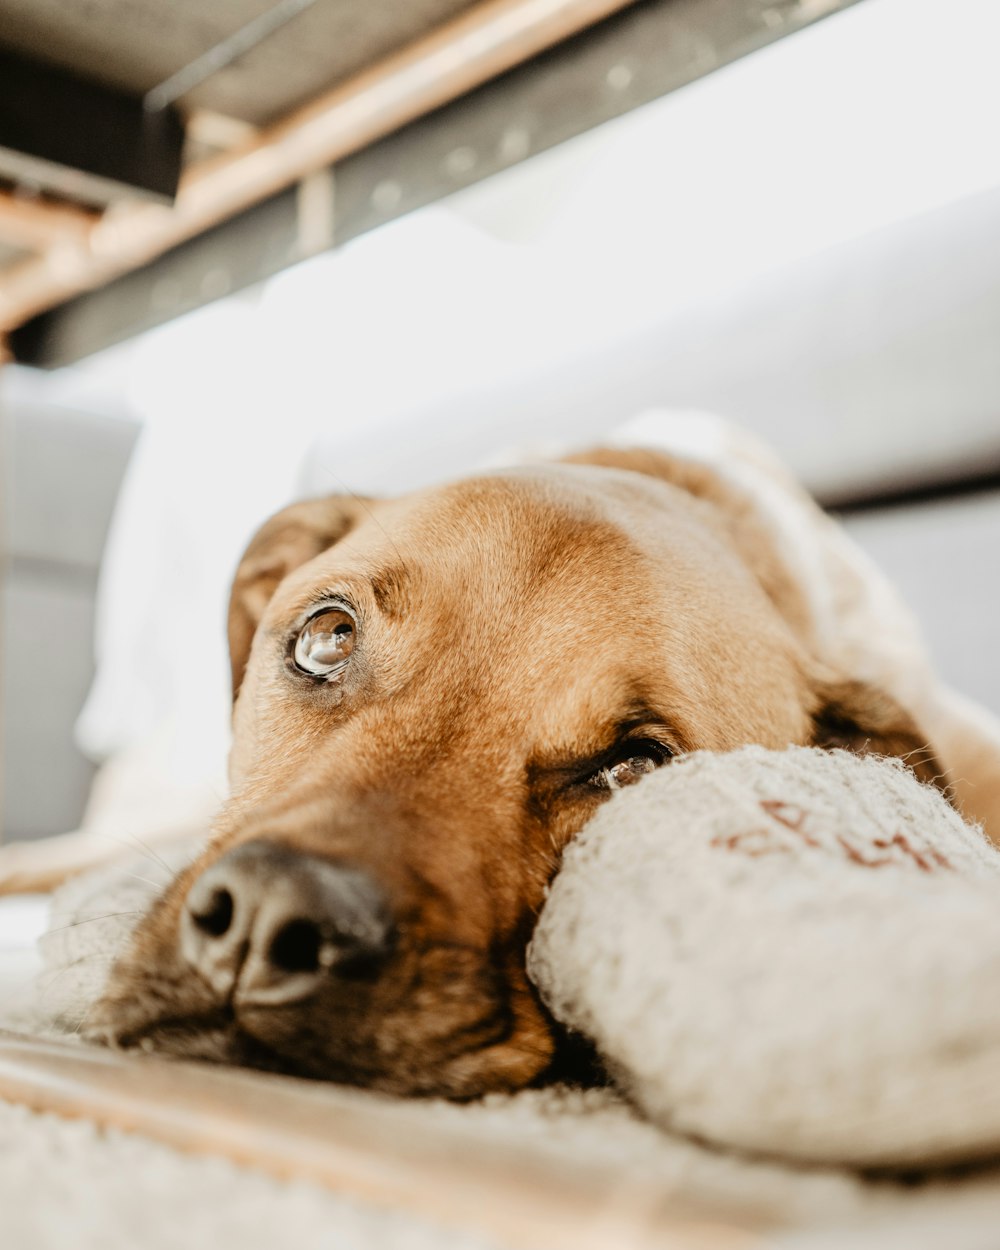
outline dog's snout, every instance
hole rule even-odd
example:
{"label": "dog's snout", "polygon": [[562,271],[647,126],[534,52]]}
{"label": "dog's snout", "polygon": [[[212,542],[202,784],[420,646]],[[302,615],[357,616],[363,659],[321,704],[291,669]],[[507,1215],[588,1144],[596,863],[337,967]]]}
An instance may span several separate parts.
{"label": "dog's snout", "polygon": [[260,839],[229,851],[198,877],[189,890],[181,918],[181,955],[218,995],[244,1005],[275,1005],[300,1000],[315,991],[327,977],[354,978],[374,976],[392,949],[394,933],[389,909],[382,892],[367,872],[294,852],[276,843]]}

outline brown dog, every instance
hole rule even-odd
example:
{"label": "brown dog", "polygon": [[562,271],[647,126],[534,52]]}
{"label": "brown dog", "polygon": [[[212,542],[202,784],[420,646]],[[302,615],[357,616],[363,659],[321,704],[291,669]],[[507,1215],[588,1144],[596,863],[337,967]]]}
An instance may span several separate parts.
{"label": "brown dog", "polygon": [[94,1016],[92,1032],[113,1042],[345,1081],[397,1092],[464,1096],[525,1085],[547,1072],[555,1054],[554,1033],[525,976],[525,947],[562,849],[611,791],[689,751],[818,742],[905,756],[924,779],[941,777],[924,733],[891,696],[821,666],[806,597],[753,503],[737,488],[698,464],[644,452],[596,452],[561,463],[488,474],[387,503],[338,497],[293,505],[266,524],[246,551],[231,598],[230,633],[234,695],[233,794],[206,853],[179,875],[139,927]]}

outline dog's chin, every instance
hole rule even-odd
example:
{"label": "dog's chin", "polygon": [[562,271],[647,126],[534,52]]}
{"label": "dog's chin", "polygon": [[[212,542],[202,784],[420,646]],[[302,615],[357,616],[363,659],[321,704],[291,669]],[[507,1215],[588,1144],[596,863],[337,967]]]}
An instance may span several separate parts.
{"label": "dog's chin", "polygon": [[306,1003],[283,1009],[262,1008],[238,1010],[210,1002],[207,996],[180,1006],[167,981],[144,985],[129,978],[111,986],[92,1011],[82,1034],[89,1040],[119,1049],[248,1068],[370,1089],[393,1095],[470,1099],[494,1092],[511,1092],[545,1079],[557,1055],[557,1036],[529,990],[523,990],[457,1014],[436,1029],[428,1028],[426,1011],[386,1017],[373,1024],[326,1003]]}
{"label": "dog's chin", "polygon": [[136,1031],[120,1034],[97,1021],[86,1030],[87,1040],[123,1050],[226,1065],[374,1090],[398,1096],[425,1096],[464,1100],[498,1092],[511,1092],[539,1082],[552,1068],[555,1046],[538,1045],[538,1039],[508,1038],[488,1046],[438,1056],[432,1051],[402,1055],[393,1064],[376,1060],[361,1047],[325,1053],[290,1049],[253,1033],[236,1019],[215,1018],[155,1021]]}

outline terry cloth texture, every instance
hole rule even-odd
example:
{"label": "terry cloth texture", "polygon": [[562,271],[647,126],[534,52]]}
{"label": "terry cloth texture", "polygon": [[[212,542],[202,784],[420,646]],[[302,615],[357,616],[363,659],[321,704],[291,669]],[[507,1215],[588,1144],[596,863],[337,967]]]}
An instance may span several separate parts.
{"label": "terry cloth texture", "polygon": [[531,974],[556,1017],[594,1039],[620,1086],[660,1126],[726,1147],[790,1159],[865,1167],[937,1165],[1000,1155],[1000,856],[976,827],[965,824],[937,790],[920,784],[900,761],[796,747],[780,752],[750,746],[723,756],[697,752],[611,798],[568,850],[535,933],[530,955]]}
{"label": "terry cloth texture", "polygon": [[221,1158],[189,1156],[138,1136],[0,1103],[0,1244],[7,1250],[269,1250],[290,1245],[297,1250],[501,1250],[486,1239],[436,1226],[406,1214],[355,1202],[307,1182],[284,1182]]}

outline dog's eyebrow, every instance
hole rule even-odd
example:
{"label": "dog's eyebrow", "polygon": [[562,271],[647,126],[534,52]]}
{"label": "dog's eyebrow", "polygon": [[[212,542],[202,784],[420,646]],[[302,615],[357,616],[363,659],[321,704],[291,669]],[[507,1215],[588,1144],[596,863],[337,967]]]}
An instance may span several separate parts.
{"label": "dog's eyebrow", "polygon": [[614,720],[605,725],[603,739],[606,744],[605,749],[610,749],[639,730],[660,727],[668,728],[671,738],[675,739],[679,747],[687,748],[674,722],[674,717],[655,705],[640,689],[635,689],[632,698],[625,703],[619,716]]}
{"label": "dog's eyebrow", "polygon": [[371,592],[378,608],[385,615],[401,615],[408,606],[408,593],[409,578],[406,570],[402,566],[392,565],[372,570],[368,577]]}
{"label": "dog's eyebrow", "polygon": [[[600,769],[608,764],[618,746],[638,730],[669,725],[669,741],[663,743],[683,753],[690,748],[668,719],[645,703],[633,703],[620,717],[606,725],[598,740],[600,744],[583,750],[566,752],[561,757],[529,761],[527,768],[529,783],[533,785],[546,779],[550,782],[566,781]],[[657,737],[654,731],[650,736]]]}

